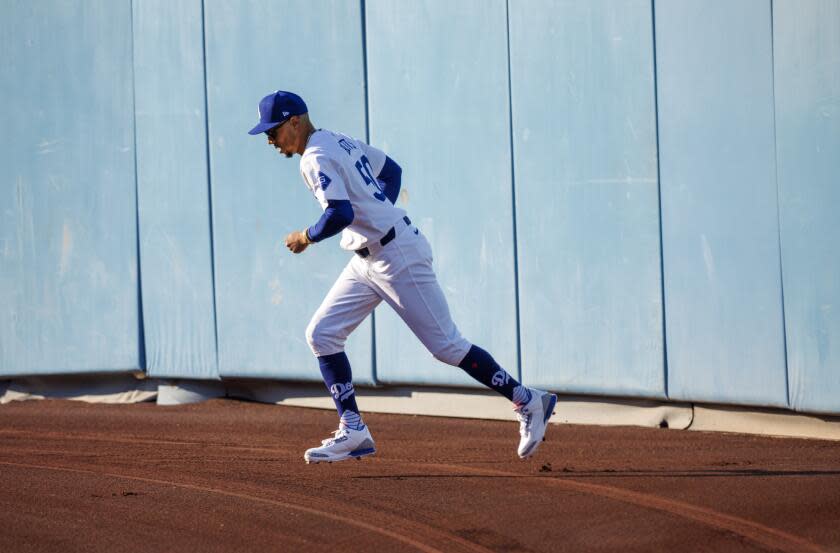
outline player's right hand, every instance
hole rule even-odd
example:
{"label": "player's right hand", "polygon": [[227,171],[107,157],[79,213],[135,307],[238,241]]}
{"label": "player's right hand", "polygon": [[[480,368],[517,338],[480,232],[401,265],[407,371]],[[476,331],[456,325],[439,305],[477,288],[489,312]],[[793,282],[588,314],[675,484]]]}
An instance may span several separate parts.
{"label": "player's right hand", "polygon": [[304,251],[311,242],[306,235],[304,231],[296,231],[289,234],[285,239],[285,245],[291,252],[296,254]]}

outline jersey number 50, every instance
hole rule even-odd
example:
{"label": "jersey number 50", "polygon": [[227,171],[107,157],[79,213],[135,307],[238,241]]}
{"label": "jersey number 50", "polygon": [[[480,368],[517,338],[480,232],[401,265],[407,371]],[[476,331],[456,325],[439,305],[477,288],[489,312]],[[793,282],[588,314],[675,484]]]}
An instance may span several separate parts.
{"label": "jersey number 50", "polygon": [[386,197],[381,186],[372,174],[372,168],[369,161],[366,156],[362,155],[360,159],[355,164],[355,166],[358,171],[367,185],[373,184],[377,191],[373,195],[378,201],[385,201]]}

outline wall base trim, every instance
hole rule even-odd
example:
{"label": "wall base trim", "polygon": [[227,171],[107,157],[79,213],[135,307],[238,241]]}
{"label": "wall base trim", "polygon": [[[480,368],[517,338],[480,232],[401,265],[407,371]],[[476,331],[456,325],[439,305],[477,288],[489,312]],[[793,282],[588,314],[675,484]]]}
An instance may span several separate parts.
{"label": "wall base trim", "polygon": [[151,379],[146,379],[142,373],[105,373],[95,374],[88,373],[75,375],[59,375],[20,377],[0,382],[0,404],[18,401],[44,399],[63,399],[97,403],[134,403],[154,400],[158,392],[158,381]]}
{"label": "wall base trim", "polygon": [[783,437],[792,437],[840,440],[840,416],[816,415],[806,414],[780,409],[694,404],[694,421],[688,430],[756,434]]}
{"label": "wall base trim", "polygon": [[[491,391],[435,387],[406,387],[368,388],[359,386],[357,396],[357,402],[362,412],[388,413],[498,420],[515,420],[511,403],[505,398]],[[687,428],[693,419],[691,405],[687,403],[665,403],[652,400],[603,398],[561,395],[552,421],[559,423]],[[298,384],[271,382],[232,381],[226,382],[229,397],[283,405],[328,409],[334,409],[334,403],[322,385]]]}
{"label": "wall base trim", "polygon": [[197,403],[211,399],[226,397],[226,388],[224,383],[216,380],[179,380],[170,381],[160,381],[157,390],[157,405],[167,406]]}
{"label": "wall base trim", "polygon": [[[263,380],[163,380],[144,378],[142,374],[75,375],[31,377],[0,381],[0,404],[29,399],[64,399],[98,403],[132,403],[157,400],[158,405],[178,405],[225,397],[274,404],[333,410],[334,403],[321,383],[297,383]],[[840,416],[803,414],[780,409],[705,404],[677,403],[654,400],[561,394],[552,421],[557,424],[577,424],[613,426],[663,427],[696,431],[730,432],[773,436],[840,440]],[[495,420],[515,420],[511,405],[506,399],[490,391],[439,387],[370,387],[358,386],[357,401],[362,412],[403,414]]]}

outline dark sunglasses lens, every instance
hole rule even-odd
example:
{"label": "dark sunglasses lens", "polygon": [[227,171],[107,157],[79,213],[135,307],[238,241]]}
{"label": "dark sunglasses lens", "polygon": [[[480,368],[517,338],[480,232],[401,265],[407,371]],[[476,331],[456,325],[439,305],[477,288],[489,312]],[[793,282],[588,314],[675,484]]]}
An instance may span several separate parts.
{"label": "dark sunglasses lens", "polygon": [[283,124],[282,122],[281,124],[274,127],[265,132],[265,133],[269,138],[274,139],[279,129]]}

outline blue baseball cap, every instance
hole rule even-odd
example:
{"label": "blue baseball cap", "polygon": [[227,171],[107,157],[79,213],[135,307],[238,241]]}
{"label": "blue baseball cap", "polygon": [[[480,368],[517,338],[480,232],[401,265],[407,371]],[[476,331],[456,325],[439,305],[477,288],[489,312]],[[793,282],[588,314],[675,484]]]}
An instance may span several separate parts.
{"label": "blue baseball cap", "polygon": [[249,131],[249,135],[256,135],[265,132],[278,125],[284,122],[294,115],[301,115],[307,113],[308,109],[302,98],[294,93],[279,90],[264,97],[260,102],[258,111],[259,113],[260,121],[254,128]]}

